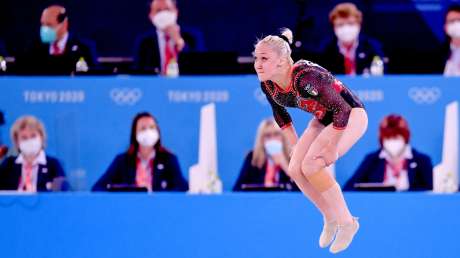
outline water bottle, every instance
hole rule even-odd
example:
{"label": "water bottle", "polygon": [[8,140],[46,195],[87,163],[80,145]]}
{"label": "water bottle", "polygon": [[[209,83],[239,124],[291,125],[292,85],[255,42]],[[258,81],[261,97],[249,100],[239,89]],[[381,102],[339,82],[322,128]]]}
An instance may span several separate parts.
{"label": "water bottle", "polygon": [[374,56],[374,57],[371,64],[370,69],[370,74],[374,76],[382,76],[384,73],[384,64],[382,59],[378,56]]}
{"label": "water bottle", "polygon": [[7,63],[4,57],[2,56],[0,56],[0,71],[2,72],[6,72],[7,68]]}
{"label": "water bottle", "polygon": [[176,59],[174,58],[172,59],[171,59],[166,68],[166,76],[169,77],[178,77],[179,75],[179,67]]}
{"label": "water bottle", "polygon": [[76,72],[88,72],[89,68],[84,58],[82,57],[80,57],[76,64]]}

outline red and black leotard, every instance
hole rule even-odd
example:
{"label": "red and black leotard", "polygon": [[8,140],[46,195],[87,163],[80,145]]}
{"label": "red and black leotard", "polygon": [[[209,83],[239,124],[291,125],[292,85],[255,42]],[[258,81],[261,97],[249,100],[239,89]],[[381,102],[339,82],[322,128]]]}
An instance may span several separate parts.
{"label": "red and black leotard", "polygon": [[275,83],[271,81],[266,81],[261,83],[261,87],[272,107],[275,120],[281,128],[289,126],[292,122],[291,117],[284,107],[292,107],[299,108],[313,114],[322,124],[326,126],[332,123],[335,129],[344,129],[347,125],[349,116],[352,108],[359,107],[364,107],[361,101],[342,83],[333,76],[330,72],[318,65],[309,61],[301,60],[294,64],[292,71],[292,76],[291,83],[287,89],[283,89]]}

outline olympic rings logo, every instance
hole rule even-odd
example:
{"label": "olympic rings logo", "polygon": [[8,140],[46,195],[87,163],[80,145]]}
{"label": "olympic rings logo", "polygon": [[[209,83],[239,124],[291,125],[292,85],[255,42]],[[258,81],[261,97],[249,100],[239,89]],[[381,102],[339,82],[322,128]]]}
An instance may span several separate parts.
{"label": "olympic rings logo", "polygon": [[438,101],[442,94],[440,88],[436,87],[413,87],[409,89],[408,94],[409,98],[413,100],[415,103],[420,104],[433,104]]}
{"label": "olympic rings logo", "polygon": [[263,105],[267,105],[268,103],[267,99],[265,95],[262,91],[260,87],[259,87],[254,90],[254,96],[257,101],[261,104]]}
{"label": "olympic rings logo", "polygon": [[141,90],[138,88],[113,88],[110,92],[110,98],[118,105],[134,105],[141,99],[143,94]]}

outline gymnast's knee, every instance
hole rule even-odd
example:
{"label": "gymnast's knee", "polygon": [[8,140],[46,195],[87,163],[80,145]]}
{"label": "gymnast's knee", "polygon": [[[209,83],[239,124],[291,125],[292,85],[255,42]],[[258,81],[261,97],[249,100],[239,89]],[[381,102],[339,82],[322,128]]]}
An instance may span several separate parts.
{"label": "gymnast's knee", "polygon": [[290,162],[287,173],[289,176],[291,178],[295,180],[295,179],[300,177],[301,175],[302,177],[302,172],[300,164],[297,163],[299,162]]}
{"label": "gymnast's knee", "polygon": [[326,168],[324,161],[320,159],[307,158],[302,162],[302,172],[307,179],[310,183],[317,191],[321,193],[326,191],[331,188],[335,184],[335,180]]}
{"label": "gymnast's knee", "polygon": [[304,176],[307,177],[317,172],[323,168],[325,167],[325,162],[321,159],[316,158],[307,155],[302,162],[301,171]]}

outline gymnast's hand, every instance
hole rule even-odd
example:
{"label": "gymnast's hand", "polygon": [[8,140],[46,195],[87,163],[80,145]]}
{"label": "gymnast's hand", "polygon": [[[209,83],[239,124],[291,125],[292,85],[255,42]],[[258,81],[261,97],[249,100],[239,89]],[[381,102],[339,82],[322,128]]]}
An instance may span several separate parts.
{"label": "gymnast's hand", "polygon": [[337,146],[336,144],[328,144],[321,150],[320,154],[316,157],[317,159],[320,158],[325,162],[325,166],[329,166],[337,161],[337,160],[339,156]]}

